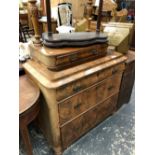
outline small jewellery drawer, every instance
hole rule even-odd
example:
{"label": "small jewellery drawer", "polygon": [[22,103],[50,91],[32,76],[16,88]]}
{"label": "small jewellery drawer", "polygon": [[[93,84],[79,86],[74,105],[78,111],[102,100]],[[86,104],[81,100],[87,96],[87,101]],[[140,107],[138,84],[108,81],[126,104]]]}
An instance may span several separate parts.
{"label": "small jewellery drawer", "polygon": [[65,125],[61,127],[62,142],[63,148],[64,149],[68,147],[71,144],[85,133],[92,128],[97,124],[104,120],[105,118],[111,114],[116,110],[117,98],[118,95],[116,94],[105,101],[97,105],[82,115],[78,117],[72,121]]}
{"label": "small jewellery drawer", "polygon": [[86,88],[93,85],[94,84],[105,79],[106,78],[112,76],[110,75],[115,75],[115,74],[123,71],[125,67],[124,64],[119,64],[119,65],[109,68],[105,70],[100,71],[96,73],[81,79],[71,83],[67,85],[65,85],[61,87],[56,90],[56,97],[57,101],[60,101]]}
{"label": "small jewellery drawer", "polygon": [[63,68],[70,67],[68,66],[73,65],[71,66],[82,63],[87,61],[92,60],[96,58],[105,56],[107,53],[107,44],[103,44],[105,45],[94,45],[90,47],[88,47],[81,49],[78,51],[68,54],[57,56],[55,58],[55,67]]}
{"label": "small jewellery drawer", "polygon": [[68,99],[64,100],[66,101],[59,102],[58,107],[59,107],[60,121],[60,125],[61,125],[72,119],[83,112],[87,111],[90,108],[96,104],[97,104],[100,102],[102,102],[107,98],[118,92],[120,84],[122,73],[119,73],[101,82],[96,85],[94,85],[91,87],[75,95],[74,95]]}
{"label": "small jewellery drawer", "polygon": [[105,45],[94,45],[90,47],[84,48],[76,52],[71,54],[61,55],[56,57],[56,65],[62,65],[66,63],[70,63],[76,61],[78,61],[82,59],[87,58],[91,56],[104,55],[107,53],[107,44],[103,44]]}

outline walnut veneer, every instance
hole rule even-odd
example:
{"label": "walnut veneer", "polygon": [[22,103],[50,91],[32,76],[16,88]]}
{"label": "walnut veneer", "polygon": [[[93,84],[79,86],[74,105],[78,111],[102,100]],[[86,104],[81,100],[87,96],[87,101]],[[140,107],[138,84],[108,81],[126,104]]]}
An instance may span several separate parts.
{"label": "walnut veneer", "polygon": [[33,59],[28,61],[23,65],[28,75],[37,83],[41,90],[44,96],[45,102],[41,104],[40,119],[40,125],[44,133],[50,144],[54,150],[56,155],[61,155],[63,151],[75,141],[105,119],[107,117],[115,112],[117,108],[117,100],[121,82],[122,74],[125,68],[126,57],[119,53],[113,52],[114,53],[109,53],[105,56],[67,69],[59,71],[52,71],[47,68],[45,64],[41,63],[37,59]]}

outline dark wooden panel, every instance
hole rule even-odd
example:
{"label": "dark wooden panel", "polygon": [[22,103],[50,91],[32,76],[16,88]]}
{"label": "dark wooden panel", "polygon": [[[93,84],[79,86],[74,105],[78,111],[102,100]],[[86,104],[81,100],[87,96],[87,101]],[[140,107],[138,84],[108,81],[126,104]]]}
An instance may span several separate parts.
{"label": "dark wooden panel", "polygon": [[117,108],[120,108],[124,103],[128,103],[130,99],[132,91],[133,85],[134,85],[135,75],[135,53],[133,51],[129,51],[127,55],[128,58],[126,62],[125,71],[124,71],[122,79],[121,84],[118,100]]}

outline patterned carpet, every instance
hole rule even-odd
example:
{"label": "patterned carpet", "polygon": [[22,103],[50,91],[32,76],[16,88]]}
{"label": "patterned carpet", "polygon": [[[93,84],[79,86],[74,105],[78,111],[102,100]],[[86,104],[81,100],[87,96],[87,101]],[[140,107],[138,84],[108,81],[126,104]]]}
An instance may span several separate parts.
{"label": "patterned carpet", "polygon": [[[107,119],[101,123],[72,145],[66,150],[64,151],[63,155],[134,155],[135,153],[135,88],[133,88],[133,90],[130,101],[129,103],[124,105],[112,116]],[[36,129],[32,123],[29,127],[30,131],[30,135],[33,148],[33,154],[36,155],[54,155],[52,150],[49,148],[46,140],[43,136],[41,132]],[[25,150],[24,152],[22,140],[20,137],[20,143],[19,154],[22,155],[26,155]]]}

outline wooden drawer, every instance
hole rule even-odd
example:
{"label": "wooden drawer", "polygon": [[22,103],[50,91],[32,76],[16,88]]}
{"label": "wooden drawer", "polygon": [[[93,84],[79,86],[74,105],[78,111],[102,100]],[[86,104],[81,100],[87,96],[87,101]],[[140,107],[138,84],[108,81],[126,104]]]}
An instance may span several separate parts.
{"label": "wooden drawer", "polygon": [[106,78],[116,74],[123,71],[125,67],[124,63],[120,63],[122,64],[119,64],[115,66],[108,69],[104,70],[101,71],[91,75],[92,76],[88,76],[82,79],[78,80],[75,82],[73,82],[67,85],[65,85],[61,87],[56,90],[56,97],[57,101],[60,101],[76,93],[77,93],[82,90],[90,86],[91,86],[97,82],[104,80]]}
{"label": "wooden drawer", "polygon": [[98,81],[98,79],[96,75],[97,74],[94,74],[90,76],[84,78],[71,83],[69,85],[65,85],[57,89],[56,94],[57,92],[56,97],[58,101],[59,101],[65,98],[67,98],[67,97],[79,92],[80,91],[94,84]]}
{"label": "wooden drawer", "polygon": [[94,85],[91,87],[71,97],[63,102],[60,102],[58,106],[59,107],[60,121],[60,125],[61,125],[72,119],[83,112],[87,111],[90,108],[94,105],[104,101],[107,98],[111,96],[116,93],[118,93],[121,79],[122,73],[119,73],[101,82],[96,85]]}
{"label": "wooden drawer", "polygon": [[97,100],[97,103],[103,101],[108,97],[119,91],[121,81],[122,75],[122,73],[120,73],[115,75],[114,75],[101,83],[97,85],[96,89],[97,97],[96,96]]}
{"label": "wooden drawer", "polygon": [[107,53],[107,49],[108,45],[106,44],[102,44],[104,45],[93,45],[93,46],[81,49],[80,50],[70,54],[60,55],[61,56],[56,56],[55,65],[55,67],[62,68],[69,67],[70,65],[74,66],[73,65],[79,64],[88,60],[92,60],[99,57],[105,56]]}
{"label": "wooden drawer", "polygon": [[109,76],[114,75],[121,72],[125,69],[125,66],[122,62],[121,64],[119,64],[108,69],[103,71],[103,70],[97,73],[98,81],[99,81],[103,80]]}
{"label": "wooden drawer", "polygon": [[64,149],[66,148],[76,140],[93,127],[97,124],[104,120],[107,116],[111,114],[116,110],[117,98],[118,95],[117,94],[115,95],[103,102],[97,105],[90,110],[74,120],[65,125],[66,126],[61,127],[62,142],[63,148]]}
{"label": "wooden drawer", "polygon": [[71,119],[85,111],[91,107],[96,104],[96,95],[95,90],[96,88],[94,87],[90,89],[88,89],[88,90],[84,92],[74,96],[67,100],[61,103],[59,103],[59,111],[60,125],[64,124],[65,123]]}

